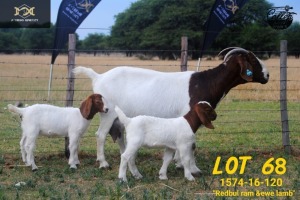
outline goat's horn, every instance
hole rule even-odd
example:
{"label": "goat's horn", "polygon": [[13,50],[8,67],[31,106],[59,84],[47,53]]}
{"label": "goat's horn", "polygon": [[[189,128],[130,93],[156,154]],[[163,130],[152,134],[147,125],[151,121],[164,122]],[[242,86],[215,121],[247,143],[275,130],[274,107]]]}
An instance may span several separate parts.
{"label": "goat's horn", "polygon": [[234,49],[237,49],[241,47],[229,47],[227,48],[226,48],[219,52],[218,56],[224,55],[228,53],[230,51]]}
{"label": "goat's horn", "polygon": [[222,50],[218,55],[218,56],[223,55],[225,54],[224,59],[225,60],[232,54],[239,52],[248,53],[250,52],[244,49],[239,47],[229,47],[227,48]]}

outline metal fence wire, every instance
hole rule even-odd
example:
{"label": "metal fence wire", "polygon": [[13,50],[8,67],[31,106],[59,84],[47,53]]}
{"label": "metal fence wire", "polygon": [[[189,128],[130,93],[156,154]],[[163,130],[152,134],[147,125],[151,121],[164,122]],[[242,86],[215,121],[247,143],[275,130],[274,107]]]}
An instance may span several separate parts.
{"label": "metal fence wire", "polygon": [[[203,128],[197,136],[197,146],[208,147],[214,143],[217,143],[216,138],[225,143],[231,141],[233,146],[235,145],[246,149],[261,148],[269,148],[287,146],[300,147],[300,100],[299,60],[287,57],[285,89],[282,85],[280,72],[282,68],[279,56],[264,61],[269,69],[271,78],[267,85],[253,84],[245,84],[232,89],[216,109],[218,117],[215,123],[216,128],[212,131]],[[6,105],[20,103],[24,106],[39,103],[44,103],[64,106],[66,99],[66,87],[68,82],[67,63],[65,55],[59,56],[55,65],[52,79],[51,98],[48,100],[48,87],[50,59],[50,54],[45,53],[41,55],[22,54],[0,55],[0,114],[1,124],[0,128],[1,154],[19,154],[19,143],[21,132],[20,119],[6,110]],[[139,51],[129,58],[123,53],[100,54],[92,55],[84,53],[76,54],[75,66],[81,65],[91,67],[97,72],[102,73],[117,66],[127,65],[163,71],[180,71],[180,60],[169,60],[163,61],[155,58],[147,59],[141,59]],[[80,76],[75,78],[74,97],[73,104],[77,108],[83,99],[92,92],[91,80]],[[56,152],[63,152],[64,142],[63,138],[53,138],[39,137],[37,153],[46,154]],[[97,116],[82,139],[82,145],[81,150],[96,152],[96,140],[94,135],[99,125],[99,116]],[[200,71],[215,67],[222,62],[216,58],[210,59],[204,58],[200,67]],[[196,70],[198,66],[196,61],[188,60],[187,70]],[[279,106],[282,102],[286,103],[286,107]],[[288,127],[283,133],[282,126]],[[264,144],[264,140],[273,140]],[[286,96],[281,96],[284,89]],[[286,116],[282,119],[283,111]],[[241,138],[235,142],[236,137]]]}

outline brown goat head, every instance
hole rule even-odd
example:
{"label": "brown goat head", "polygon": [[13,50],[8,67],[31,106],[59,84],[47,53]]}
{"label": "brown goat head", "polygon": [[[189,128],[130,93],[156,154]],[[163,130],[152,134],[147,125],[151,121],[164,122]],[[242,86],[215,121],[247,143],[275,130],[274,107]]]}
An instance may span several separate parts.
{"label": "brown goat head", "polygon": [[105,112],[105,114],[108,110],[105,106],[103,101],[103,97],[99,94],[93,94],[89,96],[88,95],[87,99],[82,102],[80,108],[79,108],[82,115],[85,119],[89,120],[93,118],[96,113],[101,112]]}
{"label": "brown goat head", "polygon": [[215,111],[210,105],[209,103],[204,101],[199,101],[195,106],[195,110],[202,124],[206,127],[212,129],[214,129],[214,127],[211,122],[215,120],[217,116],[216,112]]}
{"label": "brown goat head", "polygon": [[269,73],[263,62],[258,59],[252,52],[239,47],[230,47],[223,50],[218,54],[221,55],[227,54],[224,57],[224,61],[225,61],[229,60],[234,54],[237,61],[238,63],[241,68],[241,72],[240,74],[242,78],[248,82],[257,82],[263,84],[267,83],[269,79]]}

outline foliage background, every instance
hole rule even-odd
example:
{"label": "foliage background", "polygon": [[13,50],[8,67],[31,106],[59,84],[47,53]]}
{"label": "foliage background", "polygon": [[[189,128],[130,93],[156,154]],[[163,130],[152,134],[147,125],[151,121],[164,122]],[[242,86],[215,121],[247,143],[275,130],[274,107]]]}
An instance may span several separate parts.
{"label": "foliage background", "polygon": [[[162,59],[171,59],[178,58],[180,54],[180,38],[186,35],[189,39],[189,48],[190,56],[194,59],[198,59],[199,51],[203,39],[205,23],[214,0],[139,0],[134,3],[125,11],[115,16],[115,24],[111,27],[111,31],[109,35],[93,33],[82,40],[78,40],[77,49],[83,51],[90,53],[95,53],[95,50],[104,51],[126,51],[128,55],[132,55],[132,52],[147,50],[147,54],[151,56],[158,56]],[[288,29],[280,31],[272,29],[266,22],[267,11],[273,5],[265,0],[252,0],[247,2],[221,33],[212,46],[208,54],[225,48],[229,46],[239,46],[253,51],[260,52],[260,56],[274,54],[276,49],[278,48],[279,40],[284,39],[290,41],[289,48],[289,54],[299,56],[300,48],[300,24],[297,22],[293,23]],[[41,49],[51,51],[53,44],[55,26],[52,24],[50,29],[0,29],[0,52],[8,53],[21,52],[28,50],[37,54],[41,53]]]}

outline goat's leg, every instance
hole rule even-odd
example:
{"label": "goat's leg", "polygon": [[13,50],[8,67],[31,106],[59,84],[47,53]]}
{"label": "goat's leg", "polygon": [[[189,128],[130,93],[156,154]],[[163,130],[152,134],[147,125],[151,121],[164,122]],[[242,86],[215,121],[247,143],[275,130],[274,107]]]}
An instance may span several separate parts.
{"label": "goat's leg", "polygon": [[78,155],[80,153],[78,153],[80,150],[79,151],[80,147],[80,136],[77,141],[77,146],[74,156],[74,160],[76,164],[76,165],[80,164],[80,163]]}
{"label": "goat's leg", "polygon": [[[196,165],[194,153],[194,149],[193,152],[193,153],[190,164],[192,173],[193,175],[198,176],[202,173],[201,171]],[[174,161],[176,162],[175,164],[177,169],[184,169],[184,167],[181,161],[178,151],[176,151],[174,157]]]}
{"label": "goat's leg", "polygon": [[97,136],[97,161],[101,162],[100,163],[100,168],[108,168],[109,166],[105,158],[104,152],[104,148],[106,140],[106,137],[112,125],[115,118],[115,114],[111,114],[107,113],[105,114],[101,114],[100,126],[96,134]]}
{"label": "goat's leg", "polygon": [[168,179],[167,174],[167,169],[169,165],[172,160],[173,154],[174,154],[174,150],[169,148],[165,148],[163,159],[163,164],[159,172],[159,179],[162,180],[166,180]]}
{"label": "goat's leg", "polygon": [[180,155],[179,156],[179,152],[180,151],[176,150],[173,160],[175,161],[176,168],[179,169],[183,169],[184,168],[181,162]]}
{"label": "goat's leg", "polygon": [[[137,179],[141,179],[143,177],[138,170],[136,166],[136,163],[135,162],[137,153],[135,153],[129,160],[128,167],[129,165],[129,169],[134,177]],[[138,150],[137,148],[136,151]]]}
{"label": "goat's leg", "polygon": [[118,178],[122,181],[127,182],[126,171],[127,173],[127,165],[129,160],[128,156],[126,152],[126,149],[125,151],[121,156],[121,160],[119,170]]}
{"label": "goat's leg", "polygon": [[195,176],[200,176],[201,172],[202,173],[200,169],[196,166],[195,157],[194,155],[195,153],[194,149],[192,155],[190,162],[191,173]]}
{"label": "goat's leg", "polygon": [[[128,164],[130,170],[133,176],[138,179],[141,178],[142,178],[142,176],[139,172],[135,164],[135,158],[138,150],[141,146],[142,143],[141,143],[140,139],[135,138],[132,140],[128,140],[128,142],[125,151],[121,156],[121,162],[119,172],[119,178],[124,181],[127,181],[126,175],[127,165]],[[129,136],[130,135],[127,135],[127,139]],[[137,132],[136,134],[138,134]]]}
{"label": "goat's leg", "polygon": [[26,155],[25,144],[26,140],[26,137],[23,133],[20,143],[20,148],[23,162],[27,165]]}
{"label": "goat's leg", "polygon": [[179,149],[180,158],[184,167],[184,174],[186,178],[190,181],[194,181],[195,179],[192,174],[190,168],[190,163],[192,155],[193,155],[192,150],[192,145],[185,144],[180,147],[179,147],[178,151]]}
{"label": "goat's leg", "polygon": [[78,155],[76,155],[77,151],[78,143],[79,138],[77,137],[70,137],[69,140],[70,138],[69,142],[70,141],[69,145],[70,155],[68,164],[70,165],[70,168],[77,169],[77,164],[80,164],[78,159]]}
{"label": "goat's leg", "polygon": [[74,163],[77,165],[81,164],[80,163],[78,155],[80,153],[78,153],[80,150],[80,142],[82,135],[80,135],[79,137],[78,135],[76,146],[77,144],[76,150],[75,148],[74,159]]}
{"label": "goat's leg", "polygon": [[35,163],[34,159],[34,155],[33,152],[35,148],[35,139],[37,138],[31,137],[27,137],[25,143],[25,149],[27,156],[26,154],[26,159],[27,163],[26,161],[27,164],[25,165],[30,166],[32,167],[32,171],[34,171],[38,169],[38,168]]}

